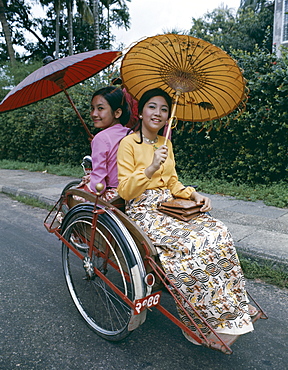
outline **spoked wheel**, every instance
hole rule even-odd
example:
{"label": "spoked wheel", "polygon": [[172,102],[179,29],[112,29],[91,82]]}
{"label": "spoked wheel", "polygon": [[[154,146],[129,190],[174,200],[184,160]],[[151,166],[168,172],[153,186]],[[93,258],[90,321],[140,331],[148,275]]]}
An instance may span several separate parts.
{"label": "spoked wheel", "polygon": [[106,339],[116,341],[123,339],[129,334],[128,325],[133,311],[118,294],[95,272],[95,267],[126,296],[133,302],[135,295],[135,285],[133,281],[132,272],[137,263],[126,238],[117,224],[107,213],[99,214],[93,245],[93,254],[90,260],[88,254],[92,220],[92,212],[79,211],[72,216],[65,226],[63,237],[78,251],[77,255],[63,243],[62,248],[62,260],[65,278],[71,296],[78,310],[86,322],[97,334]]}

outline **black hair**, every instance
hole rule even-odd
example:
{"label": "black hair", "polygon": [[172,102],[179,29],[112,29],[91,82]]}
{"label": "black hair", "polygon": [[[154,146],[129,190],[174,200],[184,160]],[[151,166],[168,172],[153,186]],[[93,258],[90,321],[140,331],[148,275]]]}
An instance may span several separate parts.
{"label": "black hair", "polygon": [[168,93],[160,88],[153,88],[144,92],[140,99],[138,103],[138,111],[139,115],[142,114],[143,109],[145,104],[152,98],[156,96],[162,96],[165,100],[167,104],[169,109],[169,113],[168,115],[169,117],[171,113],[172,99]]}
{"label": "black hair", "polygon": [[47,56],[42,60],[43,66],[48,64],[53,61],[54,61],[54,58],[53,57],[48,55],[49,56]]}
{"label": "black hair", "polygon": [[100,89],[95,92],[92,97],[91,100],[92,101],[94,97],[100,95],[107,100],[107,101],[110,106],[112,111],[115,112],[119,107],[122,111],[122,113],[120,117],[119,116],[119,121],[122,125],[126,125],[129,121],[131,112],[128,104],[123,93],[122,89],[114,86],[108,86]]}
{"label": "black hair", "polygon": [[[170,116],[171,112],[172,103],[172,99],[168,93],[160,88],[154,88],[144,92],[140,99],[138,103],[138,112],[139,116],[142,114],[145,104],[152,98],[156,96],[162,96],[165,100],[168,106],[169,111],[168,113],[168,117]],[[142,119],[139,118],[139,120],[135,125],[135,126],[131,128],[128,133],[133,130],[139,130],[140,134],[140,142],[136,142],[140,144],[143,142],[142,127]],[[164,130],[164,126],[159,132],[160,136],[161,135]]]}
{"label": "black hair", "polygon": [[111,85],[115,85],[113,86],[118,85],[122,85],[122,79],[119,77],[115,77],[117,78],[113,78],[111,81]]}

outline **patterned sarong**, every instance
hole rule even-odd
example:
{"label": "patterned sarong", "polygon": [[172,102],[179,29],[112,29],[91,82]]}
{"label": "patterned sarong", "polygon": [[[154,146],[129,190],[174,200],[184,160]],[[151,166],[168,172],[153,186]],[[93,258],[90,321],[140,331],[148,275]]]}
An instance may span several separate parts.
{"label": "patterned sarong", "polygon": [[[156,248],[164,271],[196,309],[218,333],[222,333],[234,335],[240,335],[252,331],[253,327],[248,311],[248,301],[245,289],[245,281],[231,235],[222,222],[204,214],[188,222],[181,221],[163,214],[156,209],[158,203],[172,198],[170,192],[166,190],[148,190],[139,197],[127,202],[126,213],[132,220],[136,222],[152,241]],[[194,327],[181,308],[177,307],[180,318],[185,325],[196,331]],[[187,310],[204,332],[210,331],[202,325],[187,304],[179,297]]]}

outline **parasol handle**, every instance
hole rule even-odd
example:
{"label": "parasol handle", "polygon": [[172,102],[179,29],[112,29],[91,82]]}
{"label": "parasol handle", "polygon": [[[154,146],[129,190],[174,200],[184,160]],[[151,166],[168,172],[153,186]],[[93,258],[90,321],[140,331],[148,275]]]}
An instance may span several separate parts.
{"label": "parasol handle", "polygon": [[90,142],[92,140],[94,136],[91,133],[84,121],[80,113],[65,88],[62,88],[66,96],[73,108],[80,120],[85,130],[89,137]]}
{"label": "parasol handle", "polygon": [[181,91],[177,90],[176,92],[176,96],[175,101],[172,108],[171,116],[169,120],[168,126],[165,138],[164,145],[168,144],[167,143],[168,138],[171,130],[172,123],[175,117],[176,110],[178,101],[180,96],[181,96]]}

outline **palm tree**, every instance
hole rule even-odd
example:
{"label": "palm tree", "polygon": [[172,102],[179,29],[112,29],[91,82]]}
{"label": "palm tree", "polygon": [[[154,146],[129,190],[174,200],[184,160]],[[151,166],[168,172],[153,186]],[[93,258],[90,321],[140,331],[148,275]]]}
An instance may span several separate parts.
{"label": "palm tree", "polygon": [[93,10],[93,15],[94,21],[93,25],[94,33],[95,49],[99,49],[100,47],[100,40],[99,21],[99,0],[93,0],[92,6]]}
{"label": "palm tree", "polygon": [[55,59],[58,59],[59,57],[59,53],[60,49],[59,44],[60,46],[60,14],[62,6],[63,0],[55,0],[54,3],[54,7],[56,16],[55,31]]}
{"label": "palm tree", "polygon": [[[67,10],[67,15],[68,41],[69,55],[73,55],[73,14],[74,0],[52,0],[53,5],[56,16],[55,23],[55,59],[58,59],[60,50],[59,51],[60,39],[60,19],[61,11],[65,6]],[[84,20],[93,25],[94,18],[89,6],[85,0],[76,0],[77,10]],[[42,6],[47,5],[52,1],[51,0],[39,0]]]}
{"label": "palm tree", "polygon": [[55,22],[55,53],[54,58],[57,59],[59,58],[59,54],[60,36],[60,19],[61,9],[63,8],[65,1],[66,0],[53,0],[55,1],[47,0],[39,0],[40,4],[44,7],[44,6],[48,6],[52,2],[56,17]]}
{"label": "palm tree", "polygon": [[66,0],[67,16],[68,25],[67,23],[68,29],[68,41],[69,55],[72,55],[73,53],[73,0]]}
{"label": "palm tree", "polygon": [[13,46],[12,38],[8,22],[6,16],[5,11],[5,7],[3,1],[4,0],[0,0],[0,20],[5,38],[6,43],[8,51],[9,59],[10,57],[10,62],[12,66],[15,66],[16,62],[15,56],[15,52]]}
{"label": "palm tree", "polygon": [[[129,14],[127,5],[125,4],[125,0],[92,0],[92,11],[94,20],[93,25],[94,37],[94,41],[95,49],[100,49],[100,28],[99,24],[100,20],[99,13],[102,13],[102,9],[105,8],[107,9],[107,31],[108,33],[107,38],[110,45],[110,26],[111,18],[113,23],[115,23],[120,26],[124,25],[125,29],[129,28]],[[126,0],[130,2],[132,0]],[[115,7],[116,4],[119,7]]]}
{"label": "palm tree", "polygon": [[[74,0],[66,0],[67,15],[68,25],[68,39],[69,51],[69,55],[73,55],[73,12]],[[83,20],[87,22],[91,25],[93,25],[94,21],[93,14],[89,6],[85,0],[76,0],[76,4],[78,13],[82,16]]]}
{"label": "palm tree", "polygon": [[[93,25],[94,33],[95,49],[100,49],[100,29],[99,25],[100,19],[99,14],[103,8],[107,8],[107,25],[108,33],[107,37],[108,39],[108,44],[110,40],[110,22],[116,23],[119,27],[124,25],[125,29],[129,28],[129,14],[127,5],[125,4],[125,0],[99,0],[92,0],[92,12],[89,6],[88,0],[76,0],[77,11],[82,16],[83,20]],[[73,12],[74,0],[38,0],[43,6],[46,5],[53,4],[54,10],[56,15],[55,38],[55,58],[57,59],[59,56],[60,30],[60,17],[61,11],[65,6],[67,10],[68,28],[69,55],[73,54]],[[100,3],[101,1],[102,9]]]}
{"label": "palm tree", "polygon": [[[126,30],[127,29],[128,29],[130,24],[129,19],[130,18],[128,8],[126,4],[125,5],[125,0],[100,0],[103,5],[107,10],[107,33],[108,44],[110,48],[110,25],[111,21],[119,26],[124,26]],[[132,0],[126,0],[130,2]]]}

